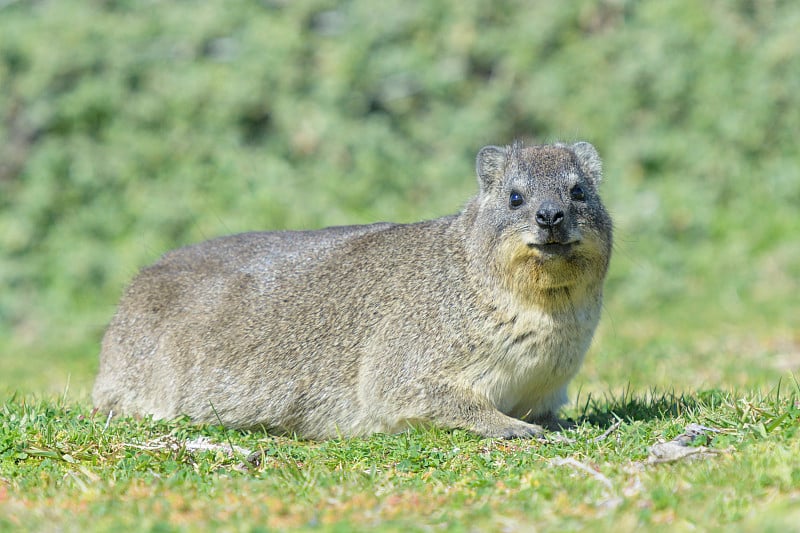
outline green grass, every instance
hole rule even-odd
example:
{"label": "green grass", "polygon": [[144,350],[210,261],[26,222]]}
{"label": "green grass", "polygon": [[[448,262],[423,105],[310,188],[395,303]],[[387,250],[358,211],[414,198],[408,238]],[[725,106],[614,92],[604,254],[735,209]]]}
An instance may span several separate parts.
{"label": "green grass", "polygon": [[[800,215],[800,146],[796,139],[800,117],[800,8],[796,3],[713,0],[526,2],[515,0],[454,0],[394,2],[309,0],[141,2],[61,0],[0,4],[0,530],[144,530],[403,529],[573,530],[694,529],[785,530],[797,527],[800,492],[797,377],[800,372]],[[176,246],[238,231],[425,219],[455,212],[475,190],[473,158],[482,145],[509,143],[516,137],[533,142],[586,139],[595,144],[605,162],[604,200],[615,220],[615,246],[601,323],[586,362],[570,389],[574,402],[565,413],[581,423],[569,443],[483,441],[463,432],[429,431],[359,440],[312,443],[175,423],[93,418],[89,396],[101,337],[123,288],[139,268]],[[707,445],[720,453],[667,464],[648,463],[648,447],[679,435],[690,422],[721,429]],[[247,469],[220,450],[188,453],[181,444],[201,436],[268,453],[264,465]],[[620,418],[622,424],[605,439],[593,442]],[[155,441],[169,448],[142,449]]]}
{"label": "green grass", "polygon": [[[590,530],[619,529],[722,529],[732,525],[781,528],[798,517],[796,510],[800,477],[800,392],[796,383],[763,395],[712,391],[691,395],[629,393],[600,400],[590,398],[571,412],[579,426],[564,433],[573,442],[555,442],[482,440],[466,432],[422,431],[360,439],[306,442],[208,426],[126,419],[105,421],[83,406],[57,399],[12,398],[3,403],[0,427],[0,528],[42,530],[116,530],[159,531],[217,529],[241,531],[287,529],[367,530],[372,529],[423,531],[432,528],[450,531],[516,529]],[[651,463],[648,450],[654,443],[675,438],[691,422],[719,429],[696,443],[717,453],[669,463]],[[221,446],[233,445],[264,453],[259,465],[248,464],[243,453],[228,454],[224,449],[188,452],[185,443],[204,435]]]}

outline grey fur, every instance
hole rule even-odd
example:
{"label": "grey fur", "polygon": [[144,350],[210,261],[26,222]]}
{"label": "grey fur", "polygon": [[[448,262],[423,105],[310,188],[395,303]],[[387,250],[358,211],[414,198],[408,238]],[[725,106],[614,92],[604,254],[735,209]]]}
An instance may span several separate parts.
{"label": "grey fur", "polygon": [[[197,422],[222,422],[230,427],[257,428],[314,439],[400,431],[417,424],[467,429],[488,437],[528,437],[541,434],[542,427],[532,422],[551,422],[566,399],[566,387],[580,367],[601,312],[602,286],[611,252],[612,225],[596,191],[602,169],[598,154],[589,143],[525,147],[516,142],[513,146],[483,148],[476,159],[480,190],[458,215],[407,225],[385,223],[310,231],[245,233],[216,239],[169,252],[158,263],[142,270],[127,290],[104,337],[93,398],[97,407],[107,412],[170,418],[187,415]],[[543,205],[564,215],[558,226],[542,227],[534,222]],[[511,191],[523,196],[523,204],[513,208],[508,204]],[[578,184],[584,199],[575,200]]]}

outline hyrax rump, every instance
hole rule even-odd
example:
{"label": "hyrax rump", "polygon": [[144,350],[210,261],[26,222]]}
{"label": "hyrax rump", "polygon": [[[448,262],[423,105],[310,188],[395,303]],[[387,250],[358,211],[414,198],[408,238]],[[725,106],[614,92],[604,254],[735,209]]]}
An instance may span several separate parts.
{"label": "hyrax rump", "polygon": [[602,164],[593,145],[581,142],[570,145],[484,147],[477,156],[479,191],[459,214],[408,225],[384,223],[301,231],[247,233],[220,238],[170,252],[154,265],[143,269],[128,288],[105,335],[93,397],[100,410],[165,418],[187,415],[195,422],[223,423],[235,428],[257,428],[314,439],[401,431],[414,424],[467,429],[483,436],[504,438],[540,436],[543,427],[534,423],[552,422],[559,407],[566,401],[566,387],[581,365],[600,315],[603,282],[611,253],[612,223],[597,193]]}

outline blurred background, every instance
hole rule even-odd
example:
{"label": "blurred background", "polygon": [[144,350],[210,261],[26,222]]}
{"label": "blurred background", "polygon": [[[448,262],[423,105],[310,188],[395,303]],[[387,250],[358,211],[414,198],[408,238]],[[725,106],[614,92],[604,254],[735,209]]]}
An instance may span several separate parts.
{"label": "blurred background", "polygon": [[225,234],[258,229],[305,228],[383,220],[407,222],[456,212],[475,191],[474,156],[485,144],[589,140],[605,160],[604,198],[616,222],[616,249],[607,286],[605,312],[590,355],[572,389],[584,395],[660,389],[690,392],[712,388],[773,388],[800,370],[800,3],[779,0],[539,1],[227,1],[0,0],[0,392],[59,393],[87,403],[101,338],[122,290],[137,271],[171,248]]}

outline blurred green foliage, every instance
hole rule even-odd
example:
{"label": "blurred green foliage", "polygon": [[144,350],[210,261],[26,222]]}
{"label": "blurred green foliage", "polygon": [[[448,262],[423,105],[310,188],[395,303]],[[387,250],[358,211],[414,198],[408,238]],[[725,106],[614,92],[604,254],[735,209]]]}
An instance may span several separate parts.
{"label": "blurred green foliage", "polygon": [[474,191],[473,158],[479,147],[522,138],[532,142],[585,139],[595,143],[606,162],[605,199],[617,223],[617,249],[608,285],[607,312],[587,379],[618,384],[650,376],[656,382],[715,365],[698,379],[715,382],[760,374],[735,358],[745,351],[755,358],[789,353],[800,367],[800,320],[797,305],[800,274],[800,149],[796,138],[800,117],[800,5],[790,1],[710,0],[532,2],[475,0],[390,2],[302,0],[208,1],[40,0],[0,2],[0,384],[15,387],[62,385],[68,372],[84,387],[96,366],[97,344],[123,287],[138,269],[171,248],[222,234],[258,229],[315,227],[380,220],[408,221],[454,213]]}

